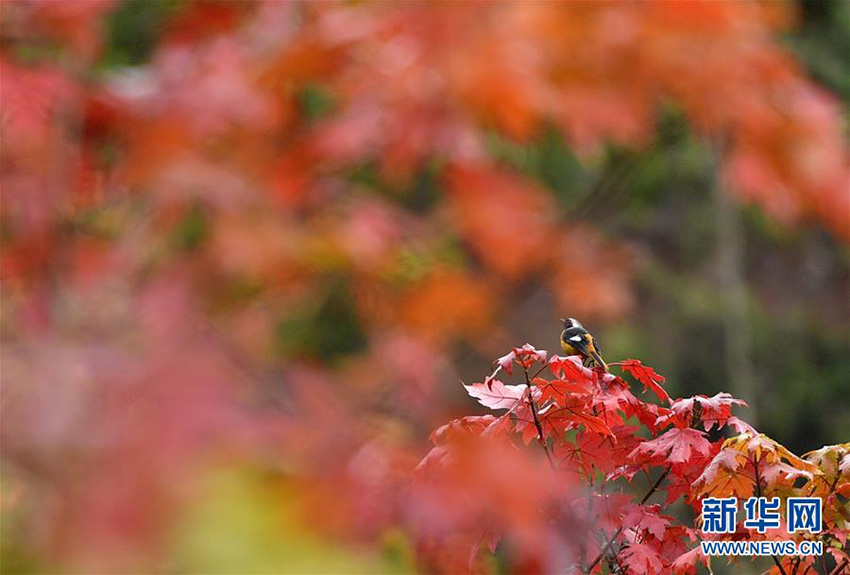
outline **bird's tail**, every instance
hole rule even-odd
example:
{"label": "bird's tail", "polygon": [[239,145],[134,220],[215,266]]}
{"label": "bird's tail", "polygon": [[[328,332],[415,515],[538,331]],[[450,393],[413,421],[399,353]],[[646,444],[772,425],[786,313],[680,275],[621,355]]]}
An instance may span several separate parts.
{"label": "bird's tail", "polygon": [[600,367],[607,371],[608,371],[608,366],[600,354],[595,350],[588,350],[583,363],[585,367],[593,368],[594,367]]}
{"label": "bird's tail", "polygon": [[595,350],[591,350],[590,354],[594,362],[598,367],[602,367],[606,371],[608,371],[608,367],[607,364],[599,353]]}

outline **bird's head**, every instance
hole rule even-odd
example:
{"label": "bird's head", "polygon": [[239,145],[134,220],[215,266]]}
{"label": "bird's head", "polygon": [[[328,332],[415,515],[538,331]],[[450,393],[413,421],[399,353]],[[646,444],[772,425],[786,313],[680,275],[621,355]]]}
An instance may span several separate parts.
{"label": "bird's head", "polygon": [[575,328],[583,328],[583,325],[577,320],[573,318],[560,318],[563,324],[564,329]]}

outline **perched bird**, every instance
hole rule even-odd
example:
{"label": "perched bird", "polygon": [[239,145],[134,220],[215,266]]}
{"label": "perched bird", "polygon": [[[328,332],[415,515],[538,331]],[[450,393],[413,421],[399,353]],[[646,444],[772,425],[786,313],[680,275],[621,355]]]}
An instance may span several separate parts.
{"label": "perched bird", "polygon": [[601,350],[595,339],[584,327],[580,322],[573,318],[562,319],[564,329],[561,334],[560,339],[561,347],[567,355],[578,355],[582,356],[585,367],[601,367],[607,371],[608,367],[601,355]]}

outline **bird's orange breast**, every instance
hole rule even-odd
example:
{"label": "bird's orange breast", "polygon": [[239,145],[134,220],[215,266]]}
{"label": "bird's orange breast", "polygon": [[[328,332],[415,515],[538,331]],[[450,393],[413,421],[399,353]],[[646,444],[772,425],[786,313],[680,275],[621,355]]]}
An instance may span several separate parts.
{"label": "bird's orange breast", "polygon": [[578,352],[574,347],[567,343],[562,340],[561,341],[561,347],[565,354],[568,355],[576,355],[579,353]]}

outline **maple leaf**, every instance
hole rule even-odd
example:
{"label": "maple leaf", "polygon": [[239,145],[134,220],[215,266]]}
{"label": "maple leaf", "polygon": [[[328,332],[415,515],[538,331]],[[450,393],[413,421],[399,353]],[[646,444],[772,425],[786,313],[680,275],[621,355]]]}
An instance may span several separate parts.
{"label": "maple leaf", "polygon": [[474,543],[470,550],[468,564],[468,569],[469,573],[474,573],[475,562],[482,544],[483,542],[487,547],[491,553],[495,553],[496,549],[501,538],[501,535],[493,529],[488,527],[484,529],[481,536]]}
{"label": "maple leaf", "polygon": [[505,370],[509,374],[513,374],[513,363],[517,356],[515,347],[507,354],[497,359],[494,363],[497,364],[497,367]]}
{"label": "maple leaf", "polygon": [[682,463],[691,458],[694,453],[706,455],[711,451],[711,443],[707,440],[704,432],[689,428],[674,428],[669,430],[662,435],[655,439],[643,442],[629,455],[630,459],[641,460],[645,458],[650,462],[655,464]]}
{"label": "maple leaf", "polygon": [[605,379],[605,385],[602,390],[593,397],[593,409],[602,408],[607,422],[612,423],[621,419],[618,412],[622,411],[626,418],[635,417],[652,431],[656,431],[656,421],[666,408],[640,400],[631,393],[628,383],[621,378],[612,376]]}
{"label": "maple leaf", "polygon": [[640,441],[633,433],[639,428],[620,425],[612,428],[613,437],[608,435],[585,430],[578,433],[573,441],[560,442],[555,444],[554,449],[556,457],[563,465],[582,470],[589,478],[596,471],[607,474],[625,461],[628,455]]}
{"label": "maple leaf", "polygon": [[484,381],[489,385],[499,371],[503,369],[509,374],[513,374],[513,366],[514,362],[519,363],[522,367],[526,369],[532,365],[535,361],[546,362],[548,352],[544,350],[537,350],[532,344],[527,343],[520,347],[514,348],[507,354],[495,360],[496,370]]}
{"label": "maple leaf", "polygon": [[[515,423],[514,430],[520,433],[525,444],[528,444],[539,436],[529,401],[521,401],[511,412],[515,419]],[[543,414],[553,405],[550,405],[542,409],[538,407],[538,414],[545,437],[549,437],[557,431],[554,427],[543,418]],[[531,397],[536,405],[540,406],[541,390],[535,386],[530,389]]]}
{"label": "maple leaf", "polygon": [[[762,434],[756,435],[742,434],[723,441],[721,449],[694,484],[693,489],[696,494],[724,496],[732,494],[738,497],[749,497],[758,490],[765,494],[778,489],[790,490],[796,477],[803,477],[811,480],[818,471],[815,465],[798,457],[776,442]],[[760,477],[760,485],[756,486],[755,477]]]}
{"label": "maple leaf", "polygon": [[494,410],[503,409],[513,410],[525,395],[528,388],[526,385],[505,385],[501,380],[492,380],[487,383],[475,383],[471,385],[463,385],[469,395],[477,399],[479,403]]}
{"label": "maple leaf", "polygon": [[621,519],[623,507],[631,503],[632,499],[630,496],[623,493],[604,493],[595,492],[590,495],[590,507],[592,511],[590,521],[604,530],[609,530],[613,531],[617,529],[622,525]]}
{"label": "maple leaf", "polygon": [[446,464],[446,460],[450,457],[450,450],[445,446],[440,445],[433,447],[417,465],[414,470],[414,473],[419,474],[426,474]]}
{"label": "maple leaf", "polygon": [[555,443],[553,450],[559,469],[575,469],[583,471],[588,478],[597,470],[602,469],[607,460],[605,448],[610,441],[610,437],[600,441],[600,436],[584,432],[577,435],[574,443],[569,441]]}
{"label": "maple leaf", "polygon": [[721,392],[710,398],[704,395],[699,395],[683,399],[678,399],[672,403],[669,412],[659,417],[656,423],[656,427],[663,427],[672,423],[678,427],[686,427],[697,424],[692,420],[695,416],[703,425],[705,430],[708,431],[715,426],[719,428],[726,424],[731,417],[731,410],[733,405],[747,406],[745,401],[735,398],[726,392]]}
{"label": "maple leaf", "polygon": [[651,390],[657,396],[660,401],[669,404],[672,400],[660,384],[666,380],[652,368],[644,365],[638,360],[628,359],[618,363],[622,368],[633,376],[644,385],[644,387]]}
{"label": "maple leaf", "polygon": [[737,471],[747,466],[747,456],[733,449],[721,449],[691,486],[692,491],[699,495],[714,495],[726,497],[732,495],[742,498],[749,497],[754,491],[752,479]]}
{"label": "maple leaf", "polygon": [[850,538],[850,530],[845,529],[841,528],[833,528],[826,531],[827,534],[835,538],[841,545],[843,547],[847,545],[848,538]]}
{"label": "maple leaf", "polygon": [[733,429],[740,435],[741,434],[758,435],[758,431],[749,424],[735,416],[733,416],[728,418],[726,424]]}
{"label": "maple leaf", "polygon": [[784,460],[801,470],[812,472],[816,470],[815,465],[806,461],[795,455],[786,448],[773,440],[764,434],[759,434],[755,436],[744,435],[728,439],[723,445],[744,452],[746,452],[757,460],[762,460],[768,463],[777,463]]}
{"label": "maple leaf", "polygon": [[803,459],[817,466],[817,471],[813,473],[809,481],[802,489],[807,496],[815,496],[825,499],[824,520],[828,523],[834,522],[835,524],[850,519],[850,511],[835,498],[835,494],[841,494],[846,497],[850,492],[850,443],[825,446],[820,449],[809,452],[803,455]]}
{"label": "maple leaf", "polygon": [[522,347],[514,349],[518,363],[525,368],[530,367],[533,363],[539,361],[545,364],[549,353],[545,350],[539,350],[527,342]]}
{"label": "maple leaf", "polygon": [[559,379],[548,381],[536,377],[533,382],[542,392],[541,398],[543,402],[549,401],[562,402],[566,400],[567,396],[574,395],[589,395],[591,392],[586,382],[581,382]]}
{"label": "maple leaf", "polygon": [[727,449],[722,449],[712,460],[699,477],[697,481],[701,483],[712,483],[721,471],[733,473],[746,464],[747,460],[745,455],[735,450]]}
{"label": "maple leaf", "polygon": [[499,419],[495,416],[489,414],[480,416],[467,416],[453,421],[438,428],[430,434],[429,440],[436,445],[441,445],[459,436],[470,435],[480,435],[492,424]]}
{"label": "maple leaf", "polygon": [[635,542],[630,544],[619,554],[623,564],[627,567],[630,574],[639,575],[659,575],[663,569],[663,562],[657,550],[648,544]]}
{"label": "maple leaf", "polygon": [[810,480],[813,479],[813,474],[809,471],[800,469],[781,461],[766,465],[760,474],[761,478],[769,485],[773,484],[779,480],[792,480],[797,477],[803,477]]}
{"label": "maple leaf", "polygon": [[587,430],[613,437],[612,431],[603,419],[588,412],[586,399],[576,396],[568,396],[561,404],[551,404],[539,414],[542,421],[551,426],[559,432],[576,428],[582,424]]}
{"label": "maple leaf", "polygon": [[615,413],[620,410],[629,415],[633,415],[633,409],[643,403],[632,394],[628,383],[621,378],[616,377],[606,383],[606,384],[594,397],[594,407],[600,407],[609,413]]}
{"label": "maple leaf", "polygon": [[685,463],[672,465],[666,488],[666,496],[665,501],[668,505],[683,497],[685,502],[695,508],[699,503],[692,487],[694,483],[714,459],[719,451],[722,439],[711,444],[711,450],[705,455],[696,453]]}
{"label": "maple leaf", "polygon": [[550,371],[557,377],[561,377],[566,380],[571,381],[587,381],[591,380],[593,376],[593,371],[583,366],[582,361],[576,356],[559,356],[555,355],[549,361]]}
{"label": "maple leaf", "polygon": [[850,443],[830,445],[806,453],[801,457],[819,467],[825,473],[833,477],[837,475],[847,475],[847,479],[850,479]]}
{"label": "maple leaf", "polygon": [[[846,566],[850,565],[850,556],[842,550],[831,546],[827,546],[826,551],[832,556],[834,560],[837,565],[842,565]],[[844,575],[840,571],[834,575]]]}
{"label": "maple leaf", "polygon": [[624,506],[622,519],[623,527],[636,530],[646,530],[658,539],[663,541],[666,529],[670,524],[671,518],[659,515],[660,505],[641,505],[629,504]]}
{"label": "maple leaf", "polygon": [[679,556],[671,565],[673,574],[676,575],[696,575],[696,562],[700,562],[708,569],[708,558],[702,552],[701,547],[697,547]]}

